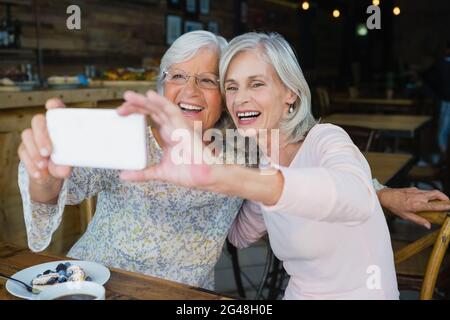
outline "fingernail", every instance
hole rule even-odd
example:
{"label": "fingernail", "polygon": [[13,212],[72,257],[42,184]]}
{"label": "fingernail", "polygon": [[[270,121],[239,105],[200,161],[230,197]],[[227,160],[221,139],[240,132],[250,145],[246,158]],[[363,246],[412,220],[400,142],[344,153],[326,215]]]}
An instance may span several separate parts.
{"label": "fingernail", "polygon": [[423,225],[428,229],[432,228],[431,227],[431,226],[432,225],[428,224]]}
{"label": "fingernail", "polygon": [[37,179],[41,177],[41,174],[39,172],[35,172],[33,175],[34,178]]}
{"label": "fingernail", "polygon": [[41,148],[40,151],[41,156],[46,157],[50,156],[49,155],[49,151],[45,148]]}
{"label": "fingernail", "polygon": [[39,161],[37,164],[38,168],[42,169],[45,168],[46,164],[47,163],[43,160]]}

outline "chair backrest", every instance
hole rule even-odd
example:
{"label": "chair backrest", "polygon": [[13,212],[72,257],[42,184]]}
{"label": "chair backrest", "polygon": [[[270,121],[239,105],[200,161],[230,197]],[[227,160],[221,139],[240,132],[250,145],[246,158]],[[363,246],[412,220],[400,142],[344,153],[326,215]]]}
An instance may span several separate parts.
{"label": "chair backrest", "polygon": [[433,294],[441,266],[449,244],[450,234],[450,212],[424,212],[417,214],[425,218],[433,224],[442,226],[438,229],[405,246],[394,253],[395,261],[396,265],[418,254],[429,247],[434,246],[429,257],[421,289],[420,296],[420,300],[429,300],[433,298]]}
{"label": "chair backrest", "polygon": [[319,116],[322,117],[329,115],[331,112],[330,104],[330,100],[327,89],[323,87],[317,87],[315,91],[316,91],[317,102],[319,107]]}
{"label": "chair backrest", "polygon": [[339,126],[346,131],[351,138],[355,145],[363,152],[367,152],[372,150],[376,144],[377,140],[378,140],[379,134],[376,130],[362,127],[354,126]]}

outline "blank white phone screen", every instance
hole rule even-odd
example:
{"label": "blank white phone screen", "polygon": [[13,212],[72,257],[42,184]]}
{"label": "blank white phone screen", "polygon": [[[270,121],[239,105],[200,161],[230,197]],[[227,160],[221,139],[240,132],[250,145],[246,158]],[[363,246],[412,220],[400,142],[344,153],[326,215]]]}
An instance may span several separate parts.
{"label": "blank white phone screen", "polygon": [[147,128],[145,116],[136,114],[125,116],[118,115],[115,109],[60,108],[48,110],[46,114],[47,126],[53,148],[51,159],[56,164],[78,167],[86,167],[129,170],[139,170],[145,168],[147,164],[147,153],[146,132]]}

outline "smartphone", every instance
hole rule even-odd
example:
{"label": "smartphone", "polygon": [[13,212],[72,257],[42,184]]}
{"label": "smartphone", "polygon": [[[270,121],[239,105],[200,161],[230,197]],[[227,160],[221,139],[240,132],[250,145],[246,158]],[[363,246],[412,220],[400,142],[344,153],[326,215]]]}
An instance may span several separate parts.
{"label": "smartphone", "polygon": [[51,158],[55,164],[79,167],[87,167],[126,170],[143,170],[147,165],[147,127],[145,115],[135,114],[127,116],[120,116],[115,109],[62,108],[48,110],[46,114],[47,127],[53,148]]}

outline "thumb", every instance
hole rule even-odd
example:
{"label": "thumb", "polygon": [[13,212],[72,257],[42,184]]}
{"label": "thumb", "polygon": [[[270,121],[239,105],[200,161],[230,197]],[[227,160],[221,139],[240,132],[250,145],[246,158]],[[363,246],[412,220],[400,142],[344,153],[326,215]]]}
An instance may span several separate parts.
{"label": "thumb", "polygon": [[54,164],[54,162],[50,160],[48,164],[48,170],[51,176],[52,176],[59,179],[65,179],[69,177],[71,173],[72,169],[72,167],[59,165]]}
{"label": "thumb", "polygon": [[47,99],[45,106],[45,107],[47,110],[59,108],[64,108],[66,107],[64,103],[61,99],[57,98],[52,98],[48,100]]}

